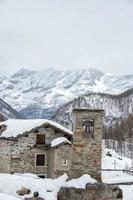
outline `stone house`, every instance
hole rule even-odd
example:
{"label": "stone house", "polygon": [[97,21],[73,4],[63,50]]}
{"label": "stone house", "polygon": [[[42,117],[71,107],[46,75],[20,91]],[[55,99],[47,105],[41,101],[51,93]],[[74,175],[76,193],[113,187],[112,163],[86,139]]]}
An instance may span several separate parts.
{"label": "stone house", "polygon": [[0,123],[0,130],[1,134],[0,139],[0,172],[5,173],[15,173],[13,172],[22,173],[33,173],[38,175],[42,177],[49,177],[54,178],[65,173],[69,171],[70,165],[71,145],[72,137],[72,133],[71,131],[56,123],[48,120],[17,120],[9,120]]}
{"label": "stone house", "polygon": [[96,109],[95,110],[89,109],[73,109],[73,132],[65,128],[57,123],[47,120],[9,120],[0,123],[0,134],[1,132],[0,141],[0,172],[8,173],[12,173],[16,172],[21,173],[33,173],[43,177],[45,176],[49,177],[54,178],[67,172],[70,178],[77,178],[84,174],[90,174],[94,178],[100,181],[101,179],[101,161],[102,139],[103,119],[104,111]]}

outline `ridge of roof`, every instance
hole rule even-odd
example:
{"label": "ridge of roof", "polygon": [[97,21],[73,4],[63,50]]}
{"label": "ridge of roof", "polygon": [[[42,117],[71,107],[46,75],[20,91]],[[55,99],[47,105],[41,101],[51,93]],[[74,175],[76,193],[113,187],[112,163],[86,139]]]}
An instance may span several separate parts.
{"label": "ridge of roof", "polygon": [[32,131],[33,131],[38,128],[42,126],[47,126],[47,125],[59,130],[61,130],[63,133],[68,135],[71,136],[73,135],[73,132],[70,130],[64,127],[58,123],[50,120],[44,119],[14,119],[10,119],[3,122],[0,122],[0,126],[3,125],[7,125],[7,126],[6,130],[2,132],[0,138],[4,138],[2,137],[9,138],[17,138],[22,136],[23,135],[28,134]]}

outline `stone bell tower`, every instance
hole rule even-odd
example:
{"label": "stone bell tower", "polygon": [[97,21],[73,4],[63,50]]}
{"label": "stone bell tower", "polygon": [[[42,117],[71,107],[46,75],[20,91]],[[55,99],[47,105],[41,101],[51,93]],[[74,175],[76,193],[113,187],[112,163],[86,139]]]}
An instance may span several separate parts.
{"label": "stone bell tower", "polygon": [[73,134],[72,158],[71,165],[70,174],[70,178],[77,178],[83,175],[84,174],[88,174],[92,176],[94,178],[99,181],[101,181],[101,160],[102,146],[102,142],[103,122],[104,110],[94,109],[74,109],[73,112],[74,121]]}

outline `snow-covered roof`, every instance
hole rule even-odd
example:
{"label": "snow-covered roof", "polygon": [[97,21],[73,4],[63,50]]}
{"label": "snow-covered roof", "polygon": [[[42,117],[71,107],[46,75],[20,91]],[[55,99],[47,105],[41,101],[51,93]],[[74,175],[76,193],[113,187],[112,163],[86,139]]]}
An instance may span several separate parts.
{"label": "snow-covered roof", "polygon": [[67,134],[71,135],[74,133],[71,131],[59,124],[50,120],[44,119],[31,119],[33,120],[26,119],[28,120],[24,119],[25,120],[21,119],[9,119],[9,120],[2,122],[0,122],[0,126],[4,124],[5,125],[7,126],[6,130],[3,132],[2,133],[0,137],[7,137],[5,138],[13,137],[17,137],[17,136],[22,134],[35,128],[39,126],[46,125],[48,125],[56,128],[61,130],[63,132]]}
{"label": "snow-covered roof", "polygon": [[55,139],[51,142],[51,147],[55,147],[63,143],[66,143],[71,144],[71,143],[67,138],[63,137],[59,137]]}

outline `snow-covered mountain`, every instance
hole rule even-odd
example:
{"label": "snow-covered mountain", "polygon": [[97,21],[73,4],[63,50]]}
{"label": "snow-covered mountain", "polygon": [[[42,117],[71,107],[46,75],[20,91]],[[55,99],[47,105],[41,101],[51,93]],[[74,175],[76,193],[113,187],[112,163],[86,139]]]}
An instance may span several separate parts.
{"label": "snow-covered mountain", "polygon": [[22,115],[15,110],[9,105],[1,99],[0,100],[0,116],[1,114],[4,118],[5,119],[13,118],[14,120],[14,118],[17,119],[21,119],[24,117]]}
{"label": "snow-covered mountain", "polygon": [[90,93],[95,92],[117,94],[132,88],[133,84],[133,75],[119,76],[115,76],[111,74],[105,74],[99,70],[90,68],[90,69],[67,70],[67,71],[63,70],[59,70],[51,68],[48,68],[41,71],[35,71],[24,69],[22,69],[13,75],[6,77],[0,77],[0,90],[1,98],[5,100],[8,103],[15,109],[19,111],[27,117],[30,118],[35,118],[50,117],[55,111],[58,107],[74,99],[79,96]]}
{"label": "snow-covered mountain", "polygon": [[57,110],[53,118],[54,120],[71,129],[73,120],[72,117],[72,112],[73,108],[96,108],[100,109],[100,108],[105,110],[105,122],[108,126],[112,126],[113,122],[117,119],[125,118],[125,119],[130,115],[128,114],[133,113],[133,88],[119,95],[113,95],[102,93],[93,93],[81,96],[77,98],[70,102],[69,102],[58,109]]}

